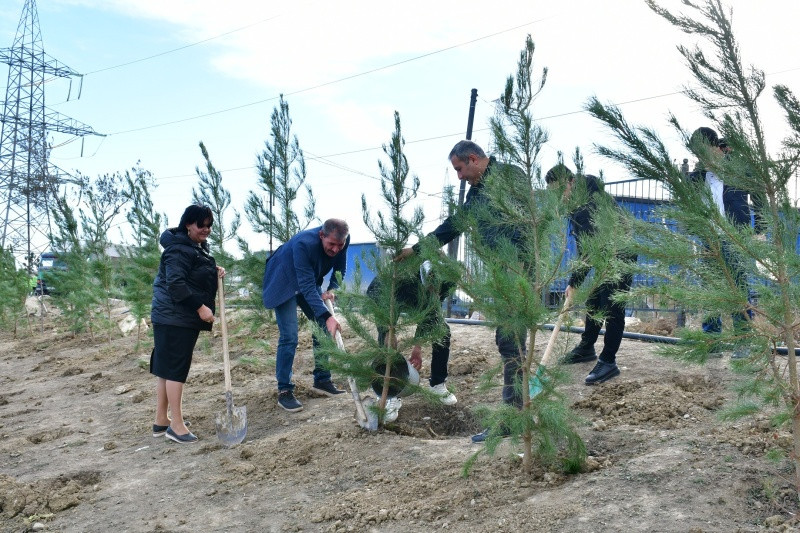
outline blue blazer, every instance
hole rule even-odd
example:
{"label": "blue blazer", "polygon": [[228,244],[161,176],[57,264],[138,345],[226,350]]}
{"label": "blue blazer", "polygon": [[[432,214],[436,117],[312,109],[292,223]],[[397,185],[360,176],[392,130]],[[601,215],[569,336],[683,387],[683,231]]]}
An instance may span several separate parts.
{"label": "blue blazer", "polygon": [[344,277],[346,270],[346,257],[350,239],[348,235],[344,248],[332,258],[325,254],[320,237],[322,226],[300,232],[282,245],[267,259],[263,281],[262,300],[266,308],[273,309],[298,294],[302,295],[313,310],[316,318],[325,315],[328,311],[321,298],[321,287],[324,277],[328,272],[332,272],[327,289],[332,290],[339,287],[336,277],[337,271]]}

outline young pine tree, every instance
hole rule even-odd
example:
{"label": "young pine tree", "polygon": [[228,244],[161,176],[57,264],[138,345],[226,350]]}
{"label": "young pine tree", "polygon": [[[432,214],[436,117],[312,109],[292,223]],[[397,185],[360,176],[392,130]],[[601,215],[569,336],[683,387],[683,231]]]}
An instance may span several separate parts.
{"label": "young pine tree", "polygon": [[[796,489],[800,492],[800,393],[794,332],[800,312],[800,262],[796,250],[800,219],[786,185],[798,169],[800,158],[800,103],[786,86],[773,86],[773,95],[785,114],[789,133],[780,152],[774,155],[767,150],[767,137],[757,103],[765,87],[764,72],[752,66],[744,68],[728,11],[719,0],[683,1],[690,15],[676,15],[648,0],[649,7],[685,33],[698,36],[703,44],[693,48],[679,47],[696,83],[685,93],[703,108],[706,123],[694,126],[711,126],[723,136],[731,152],[724,157],[718,147],[683,129],[674,116],[670,121],[699,160],[699,167],[716,175],[729,187],[749,192],[756,205],[763,205],[757,231],[721,214],[704,182],[689,180],[671,164],[672,158],[654,130],[628,124],[618,109],[593,99],[587,104],[588,111],[607,125],[621,143],[621,148],[600,147],[601,153],[623,164],[637,177],[661,180],[672,193],[673,205],[662,215],[675,221],[679,231],[671,231],[656,224],[640,227],[640,251],[657,260],[651,273],[669,281],[650,290],[681,302],[683,308],[735,318],[733,328],[723,327],[721,333],[711,337],[699,332],[683,331],[684,343],[666,352],[670,355],[703,363],[715,346],[731,347],[748,358],[733,362],[734,370],[743,370],[739,403],[726,412],[731,418],[756,412],[762,405],[783,407],[773,418],[775,425],[791,424],[794,444],[790,454],[794,461]],[[748,297],[751,287],[760,295],[756,303]],[[778,356],[781,345],[789,357]]]}
{"label": "young pine tree", "polygon": [[98,323],[105,332],[110,343],[114,324],[111,314],[111,299],[120,297],[118,263],[110,259],[109,252],[112,243],[108,234],[127,202],[126,194],[124,190],[125,178],[120,172],[97,177],[85,190],[85,209],[80,209],[81,230],[94,287],[97,292],[96,298],[104,312],[96,314]]}
{"label": "young pine tree", "polygon": [[[414,281],[419,275],[420,260],[400,262],[391,260],[406,246],[411,235],[420,234],[424,216],[419,206],[408,212],[419,188],[419,177],[409,174],[409,166],[403,150],[405,142],[402,136],[400,116],[396,111],[394,115],[395,128],[389,144],[382,146],[390,164],[379,161],[382,197],[386,208],[373,215],[368,207],[366,197],[362,195],[362,214],[364,222],[373,234],[379,249],[387,251],[388,255],[374,255],[362,258],[376,275],[378,289],[370,295],[363,294],[358,286],[341,295],[339,306],[347,320],[348,326],[361,340],[362,349],[346,353],[330,349],[331,368],[355,377],[359,386],[366,386],[376,380],[381,385],[377,411],[379,423],[383,425],[386,403],[392,389],[402,390],[407,384],[396,382],[390,375],[392,367],[407,365],[403,354],[409,351],[414,344],[423,345],[439,339],[443,332],[434,328],[426,332],[417,332],[415,337],[408,334],[430,311],[429,306],[441,306],[438,294],[419,309],[401,309],[397,295],[399,285]],[[387,332],[384,345],[377,342],[372,327]],[[384,368],[383,373],[377,373],[376,368]]]}
{"label": "young pine tree", "polygon": [[[247,242],[239,238],[239,247],[244,257],[237,263],[237,270],[249,288],[248,305],[251,328],[256,329],[267,319],[271,317],[271,311],[264,310],[261,300],[265,256],[271,254],[277,246],[287,241],[298,232],[305,229],[315,220],[315,201],[311,187],[305,183],[306,177],[305,159],[296,135],[292,135],[292,123],[289,113],[289,104],[281,97],[279,106],[274,109],[271,116],[270,141],[265,141],[265,149],[256,156],[259,178],[258,186],[262,193],[253,192],[249,193],[244,210],[254,232],[269,235],[269,248],[267,254],[253,251]],[[306,190],[307,202],[300,215],[296,209],[295,204],[302,187]]]}
{"label": "young pine tree", "polygon": [[[26,269],[18,269],[13,255],[10,250],[0,249],[0,326],[7,330],[11,330],[16,338],[18,334],[19,321],[23,316],[27,316],[25,312],[25,301],[30,291],[30,275]],[[30,321],[27,322],[30,330]]]}
{"label": "young pine tree", "polygon": [[156,186],[151,173],[138,166],[126,172],[126,198],[130,205],[126,215],[133,237],[133,244],[123,252],[122,262],[123,296],[129,306],[131,313],[137,321],[137,345],[141,340],[141,321],[150,315],[153,292],[153,284],[160,260],[159,238],[165,224],[165,215],[155,212],[150,190]]}
{"label": "young pine tree", "polygon": [[87,259],[89,254],[81,239],[78,219],[72,206],[74,200],[67,191],[64,195],[56,197],[52,212],[54,230],[50,237],[53,249],[59,254],[59,260],[64,266],[64,270],[46,271],[44,279],[48,286],[55,287],[57,292],[51,293],[54,302],[61,310],[69,331],[76,335],[88,330],[93,338],[94,332],[92,325],[95,309],[100,302],[92,270]]}
{"label": "young pine tree", "polygon": [[[304,156],[297,137],[291,133],[292,122],[289,113],[289,106],[281,94],[279,106],[274,109],[271,118],[271,141],[265,141],[265,148],[257,157],[257,165],[259,172],[258,187],[266,194],[250,193],[245,204],[245,213],[255,232],[269,234],[271,245],[273,236],[279,243],[284,243],[297,233],[307,228],[315,218],[315,200],[310,186],[306,183],[306,170]],[[295,205],[301,187],[306,189],[307,201],[301,216],[296,210]]]}
{"label": "young pine tree", "polygon": [[205,161],[205,172],[197,166],[195,170],[200,180],[198,187],[192,189],[193,203],[209,206],[214,216],[214,225],[209,236],[209,248],[217,263],[224,266],[232,263],[232,257],[224,249],[225,243],[236,238],[241,222],[241,216],[235,209],[229,227],[225,215],[231,203],[231,195],[222,185],[222,176],[212,163],[208,152],[202,140],[199,144],[202,155]]}
{"label": "young pine tree", "polygon": [[519,58],[516,76],[508,78],[497,114],[491,120],[491,129],[499,157],[512,164],[500,165],[483,178],[485,202],[470,210],[462,223],[469,236],[476,259],[468,268],[464,287],[487,318],[505,337],[513,338],[521,371],[514,386],[520,406],[505,404],[498,408],[482,410],[487,426],[491,429],[485,447],[474,455],[465,467],[466,472],[481,453],[493,453],[505,432],[522,439],[524,472],[530,473],[535,458],[541,463],[552,463],[561,457],[567,470],[577,470],[585,457],[584,445],[574,429],[575,422],[564,397],[556,388],[561,376],[557,368],[549,367],[540,371],[543,389],[531,398],[528,385],[540,362],[533,350],[526,349],[526,338],[534,345],[539,327],[553,319],[556,313],[546,305],[545,295],[555,281],[567,275],[562,265],[567,243],[564,219],[570,211],[586,199],[585,194],[573,194],[567,202],[561,200],[562,190],[547,190],[542,188],[538,155],[547,138],[547,133],[534,122],[531,106],[544,85],[547,69],[536,83],[532,74],[534,45],[529,35]]}

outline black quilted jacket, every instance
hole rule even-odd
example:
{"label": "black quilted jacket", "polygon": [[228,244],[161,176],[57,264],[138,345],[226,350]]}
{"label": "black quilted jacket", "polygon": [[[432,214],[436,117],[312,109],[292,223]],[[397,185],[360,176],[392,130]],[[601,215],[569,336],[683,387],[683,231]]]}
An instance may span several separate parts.
{"label": "black quilted jacket", "polygon": [[165,231],[160,238],[160,242],[164,249],[160,262],[159,270],[154,282],[151,319],[154,324],[177,326],[202,330],[211,330],[211,324],[200,320],[197,310],[204,304],[214,312],[218,277],[214,258],[209,254],[207,244],[201,245],[192,241],[187,235],[173,228]]}

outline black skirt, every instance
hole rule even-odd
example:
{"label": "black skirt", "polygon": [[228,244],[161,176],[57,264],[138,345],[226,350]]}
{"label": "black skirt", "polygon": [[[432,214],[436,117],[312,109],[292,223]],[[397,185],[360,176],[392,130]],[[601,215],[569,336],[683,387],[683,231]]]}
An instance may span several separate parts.
{"label": "black skirt", "polygon": [[199,335],[200,330],[169,325],[153,324],[154,340],[154,348],[151,354],[150,367],[150,372],[156,376],[171,381],[185,383],[188,375],[192,359],[192,354]]}

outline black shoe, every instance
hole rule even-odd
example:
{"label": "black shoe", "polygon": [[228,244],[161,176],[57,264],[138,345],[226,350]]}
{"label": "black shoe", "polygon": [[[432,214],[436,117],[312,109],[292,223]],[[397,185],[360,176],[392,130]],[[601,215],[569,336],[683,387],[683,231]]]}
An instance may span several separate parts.
{"label": "black shoe", "polygon": [[[471,439],[472,443],[482,443],[486,441],[490,435],[491,431],[491,428],[486,428],[481,432],[472,436]],[[510,436],[510,432],[511,431],[504,427],[500,430],[499,436],[504,437]]]}
{"label": "black shoe", "polygon": [[284,390],[279,392],[278,399],[278,405],[284,409],[290,412],[297,412],[303,409],[302,405],[295,397],[292,390]]}
{"label": "black shoe", "polygon": [[602,383],[611,379],[619,375],[620,371],[615,363],[606,363],[602,361],[598,361],[595,366],[585,380],[585,385],[592,385]]}
{"label": "black shoe", "polygon": [[179,435],[172,430],[171,427],[168,427],[165,432],[165,437],[168,439],[181,444],[185,444],[197,442],[198,438],[194,434],[190,432],[182,435]]}
{"label": "black shoe", "polygon": [[345,393],[346,391],[337,388],[332,381],[328,381],[320,383],[315,383],[311,390],[316,393],[330,397],[336,396]]}
{"label": "black shoe", "polygon": [[561,364],[574,364],[593,361],[597,359],[597,357],[594,346],[587,346],[579,344],[559,360]]}
{"label": "black shoe", "polygon": [[[169,425],[164,426],[153,424],[152,429],[152,433],[153,437],[159,437],[164,436],[166,432],[169,427]],[[185,419],[184,424],[187,428],[192,424]]]}

